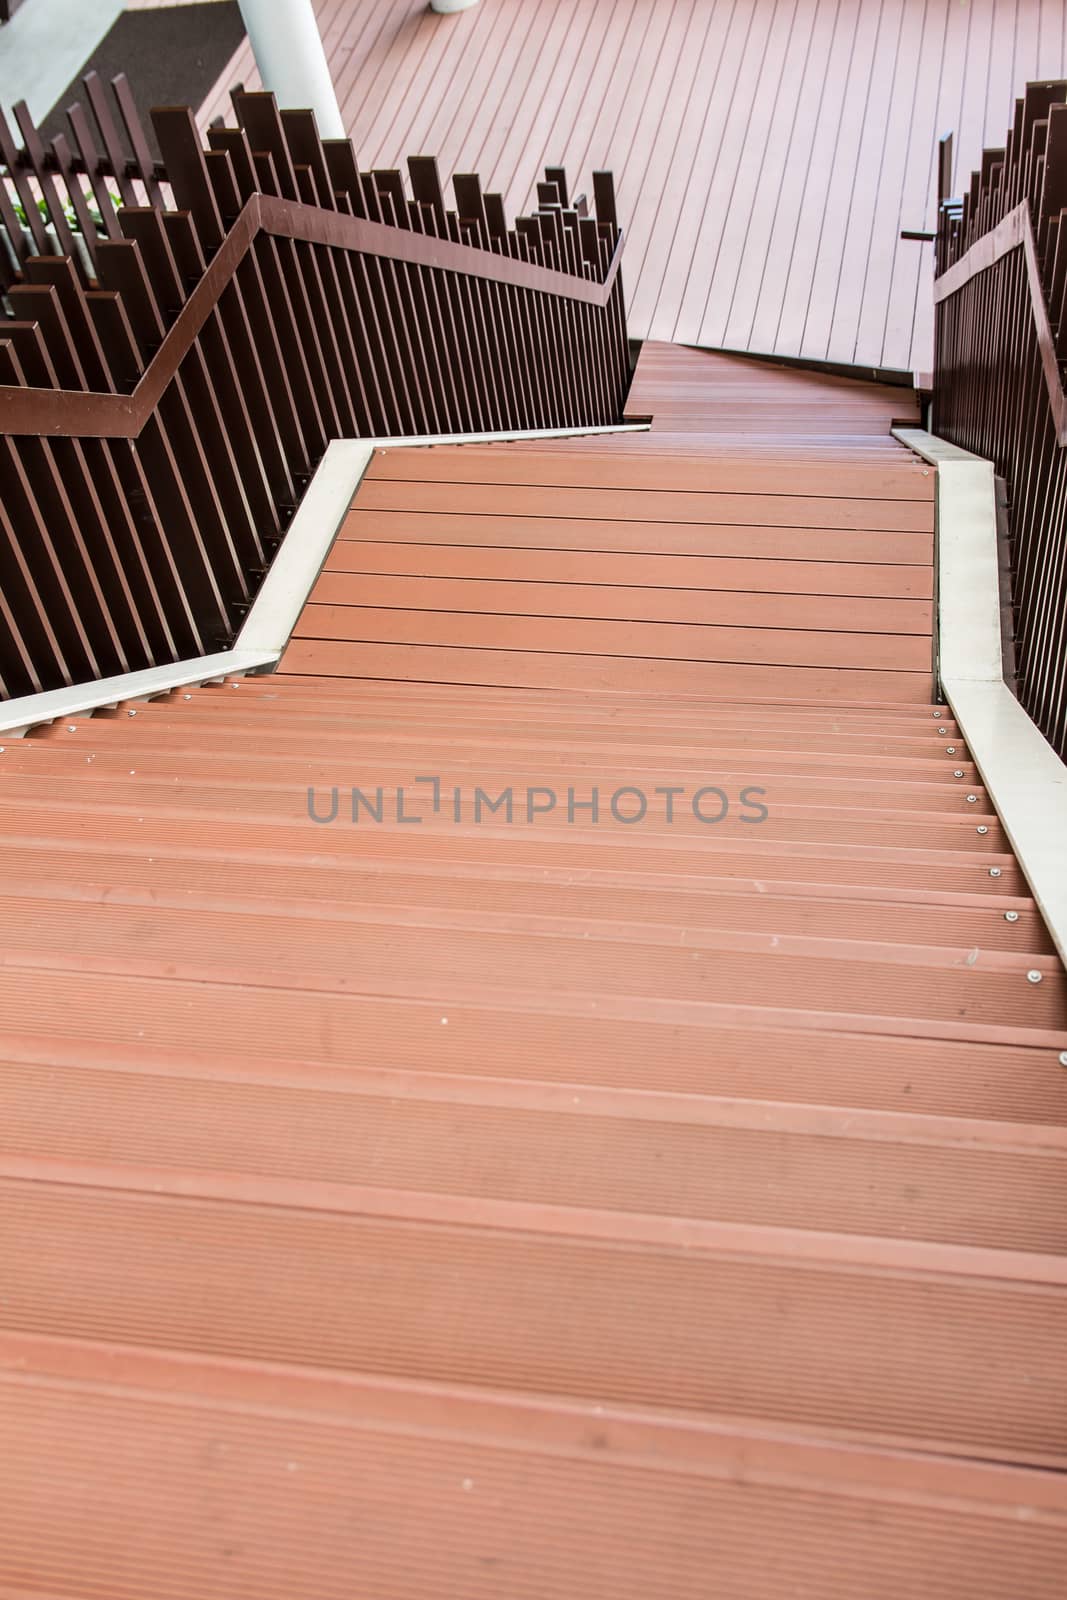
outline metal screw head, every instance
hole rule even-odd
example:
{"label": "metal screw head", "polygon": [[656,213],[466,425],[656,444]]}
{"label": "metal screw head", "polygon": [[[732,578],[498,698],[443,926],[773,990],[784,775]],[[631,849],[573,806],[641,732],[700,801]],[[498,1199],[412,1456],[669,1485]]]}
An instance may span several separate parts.
{"label": "metal screw head", "polygon": [[183,701],[190,701],[192,697],[189,693],[183,695]]}
{"label": "metal screw head", "polygon": [[973,794],[969,794],[966,798],[968,803],[977,803],[978,797]]}
{"label": "metal screw head", "polygon": [[942,726],[937,729],[938,735],[943,735],[947,734],[947,727]]}
{"label": "metal screw head", "polygon": [[949,754],[954,755],[956,752],[956,746],[947,746],[945,751]]}
{"label": "metal screw head", "polygon": [[988,832],[988,825],[979,825],[975,831],[980,835],[986,835]]}
{"label": "metal screw head", "polygon": [[989,869],[989,876],[995,879],[999,879],[1001,875],[1001,869],[997,867]]}
{"label": "metal screw head", "polygon": [[76,725],[68,725],[66,731],[73,734],[76,730]]}
{"label": "metal screw head", "polygon": [[1027,972],[1027,981],[1032,984],[1036,984],[1042,982],[1042,973],[1035,968]]}
{"label": "metal screw head", "polygon": [[1014,923],[1018,921],[1019,915],[1017,911],[1007,911],[1004,915],[1005,922]]}
{"label": "metal screw head", "polygon": [[132,709],[128,709],[127,715],[132,718],[137,714],[136,710]]}
{"label": "metal screw head", "polygon": [[1059,1062],[1062,1066],[1067,1067],[1067,1051],[1064,1051],[1059,1054]]}
{"label": "metal screw head", "polygon": [[962,769],[956,769],[954,772],[954,777],[957,779],[961,779],[964,777],[964,773]]}

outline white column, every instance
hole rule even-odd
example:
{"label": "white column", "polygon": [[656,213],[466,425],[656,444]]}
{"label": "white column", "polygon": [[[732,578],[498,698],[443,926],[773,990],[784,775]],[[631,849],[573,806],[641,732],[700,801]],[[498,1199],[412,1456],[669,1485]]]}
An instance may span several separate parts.
{"label": "white column", "polygon": [[238,0],[264,89],[273,91],[280,107],[292,109],[313,108],[320,134],[328,138],[345,137],[345,132],[311,0]]}
{"label": "white column", "polygon": [[430,0],[430,9],[436,13],[445,15],[460,12],[472,8],[478,0]]}

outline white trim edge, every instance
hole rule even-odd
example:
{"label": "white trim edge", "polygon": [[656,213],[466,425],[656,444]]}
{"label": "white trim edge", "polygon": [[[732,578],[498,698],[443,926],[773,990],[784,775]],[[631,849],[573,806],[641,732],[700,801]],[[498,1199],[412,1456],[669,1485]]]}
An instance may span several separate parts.
{"label": "white trim edge", "polygon": [[334,441],[327,447],[231,650],[0,702],[0,737],[17,738],[36,726],[132,700],[154,698],[181,687],[272,667],[280,659],[374,453],[383,449],[521,442],[648,431],[649,422],[569,428],[388,437]]}
{"label": "white trim edge", "polygon": [[895,438],[937,467],[939,674],[944,698],[951,709],[1062,959],[1067,962],[1067,769],[1003,680],[996,517],[993,463],[917,429],[892,429]]}
{"label": "white trim edge", "polygon": [[315,583],[376,448],[374,441],[344,441],[330,443],[305,493],[235,641],[235,648],[271,651],[278,660]]}
{"label": "white trim edge", "polygon": [[227,651],[50,691],[0,702],[0,737],[19,737],[31,728],[52,721],[133,700],[152,699],[184,686],[212,681],[231,675],[248,673],[273,665],[277,658],[275,652],[257,652],[235,648]]}

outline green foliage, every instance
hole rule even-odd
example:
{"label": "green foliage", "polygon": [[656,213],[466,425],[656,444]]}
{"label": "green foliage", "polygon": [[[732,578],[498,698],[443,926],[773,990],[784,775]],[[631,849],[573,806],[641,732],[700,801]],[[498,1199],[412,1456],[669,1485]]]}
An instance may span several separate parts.
{"label": "green foliage", "polygon": [[[68,200],[63,208],[66,220],[72,231],[80,232],[80,226],[73,207]],[[18,198],[13,198],[13,204],[16,217],[23,227],[28,226],[28,219],[24,206]],[[104,225],[99,210],[93,202],[89,200],[88,205],[89,216],[96,227],[100,228]],[[38,211],[47,224],[50,220],[49,210],[44,198],[38,198],[36,202]],[[115,210],[122,208],[122,200],[118,194],[108,188],[107,193]]]}

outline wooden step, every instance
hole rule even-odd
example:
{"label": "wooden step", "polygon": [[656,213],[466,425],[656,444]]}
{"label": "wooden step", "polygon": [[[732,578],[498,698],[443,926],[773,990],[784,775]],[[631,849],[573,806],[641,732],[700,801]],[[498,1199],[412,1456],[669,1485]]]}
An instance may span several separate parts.
{"label": "wooden step", "polygon": [[[600,1402],[563,1401],[325,1372],[8,1334],[0,1342],[0,1393],[6,1442],[0,1470],[11,1529],[1,1558],[13,1585],[30,1571],[39,1593],[74,1595],[156,1593],[163,1573],[171,1593],[224,1600],[334,1600],[354,1592],[395,1600],[435,1593],[489,1600],[502,1593],[568,1600],[577,1592],[643,1600],[668,1581],[677,1600],[704,1600],[710,1572],[721,1593],[753,1600],[779,1600],[783,1580],[831,1600],[862,1594],[883,1600],[926,1594],[932,1571],[951,1600],[1000,1600],[1007,1593],[1057,1600],[1067,1551],[1067,1507],[1061,1474],[810,1438],[801,1431],[662,1414]],[[127,1507],[140,1508],[132,1531]]]}

